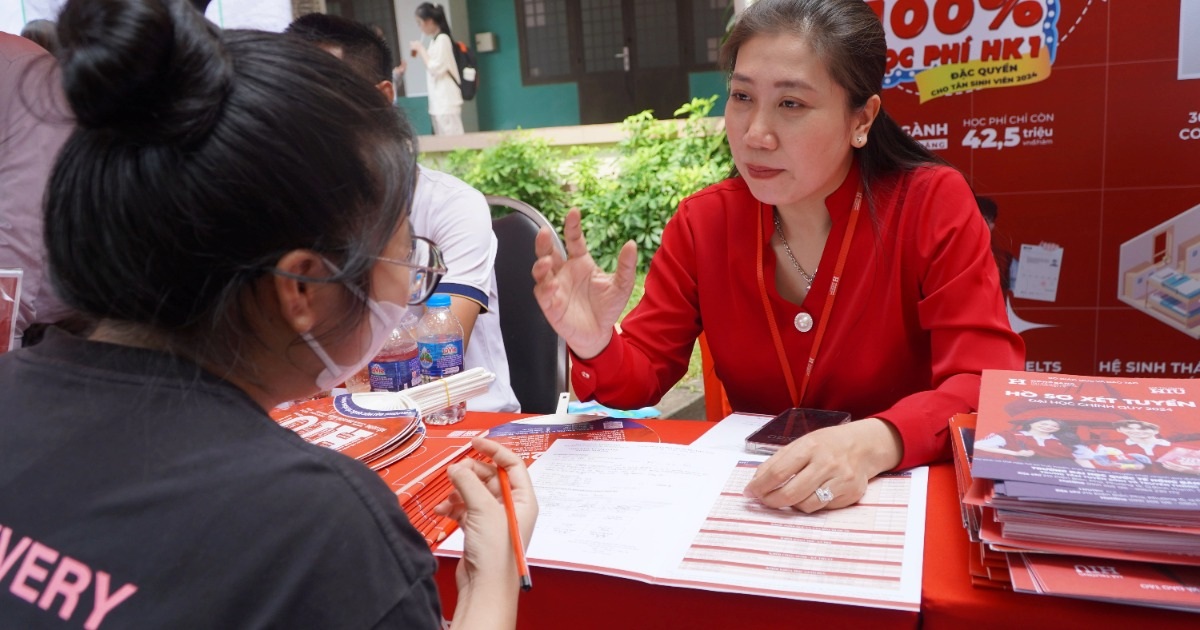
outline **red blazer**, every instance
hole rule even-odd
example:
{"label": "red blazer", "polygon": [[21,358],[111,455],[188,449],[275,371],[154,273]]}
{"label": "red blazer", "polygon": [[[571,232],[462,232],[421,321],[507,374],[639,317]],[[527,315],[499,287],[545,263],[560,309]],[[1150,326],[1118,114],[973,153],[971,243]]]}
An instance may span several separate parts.
{"label": "red blazer", "polygon": [[[874,220],[864,205],[803,406],[850,412],[855,418],[880,417],[897,426],[905,449],[899,469],[927,463],[949,456],[947,421],[953,414],[977,409],[981,369],[1023,369],[1024,343],[1009,327],[988,231],[964,177],[949,167],[932,166],[879,179],[872,187]],[[768,326],[756,279],[755,238],[764,241],[764,270],[768,294],[798,387],[815,335],[793,327],[794,317],[803,310],[819,321],[859,180],[856,164],[841,187],[825,200],[833,222],[817,276],[802,306],[786,301],[774,288],[776,258],[768,243],[773,229],[772,208],[756,201],[741,178],[727,180],[686,198],[663,232],[661,248],[653,257],[642,300],[621,324],[621,333],[596,358],[572,361],[572,379],[577,396],[619,408],[635,408],[655,403],[685,374],[693,345],[701,330],[706,332],[716,370],[734,410],[773,415],[792,405]]]}

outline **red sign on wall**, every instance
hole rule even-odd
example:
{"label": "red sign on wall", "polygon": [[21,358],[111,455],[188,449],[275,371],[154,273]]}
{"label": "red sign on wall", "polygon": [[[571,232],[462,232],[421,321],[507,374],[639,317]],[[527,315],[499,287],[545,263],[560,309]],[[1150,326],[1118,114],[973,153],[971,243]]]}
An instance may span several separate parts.
{"label": "red sign on wall", "polygon": [[992,236],[1004,271],[1011,323],[1027,342],[1028,371],[1187,377],[1200,377],[1200,0],[866,0],[881,18],[890,39],[884,107],[913,136],[964,172],[979,196],[991,199],[998,211]]}

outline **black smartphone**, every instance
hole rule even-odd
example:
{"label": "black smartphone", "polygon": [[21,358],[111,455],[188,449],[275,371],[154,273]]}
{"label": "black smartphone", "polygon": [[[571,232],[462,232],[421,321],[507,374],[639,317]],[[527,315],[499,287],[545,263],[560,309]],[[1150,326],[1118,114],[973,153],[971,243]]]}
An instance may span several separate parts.
{"label": "black smartphone", "polygon": [[772,454],[784,446],[808,433],[822,428],[844,424],[851,421],[850,413],[806,408],[791,408],[779,414],[746,439],[745,447],[748,452],[759,454]]}

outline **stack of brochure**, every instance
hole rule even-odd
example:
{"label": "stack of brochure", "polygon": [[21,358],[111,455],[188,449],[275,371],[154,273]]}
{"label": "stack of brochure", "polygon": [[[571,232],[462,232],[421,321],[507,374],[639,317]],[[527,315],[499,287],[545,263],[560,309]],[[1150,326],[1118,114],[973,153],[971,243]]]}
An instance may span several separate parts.
{"label": "stack of brochure", "polygon": [[277,423],[292,430],[309,442],[335,450],[365,463],[373,470],[379,470],[395,463],[413,453],[426,437],[427,429],[421,418],[428,414],[466,401],[485,392],[496,375],[482,368],[474,368],[446,378],[398,392],[376,392],[345,394],[322,397],[273,409],[270,414]]}
{"label": "stack of brochure", "polygon": [[997,371],[986,371],[983,378],[978,419],[957,415],[951,426],[965,525],[979,546],[978,563],[971,572],[977,584],[1008,585],[1020,590],[1200,611],[1200,406],[1200,386],[1197,381],[1178,379],[1140,379]]}
{"label": "stack of brochure", "polygon": [[293,431],[310,443],[333,449],[364,463],[374,470],[378,470],[399,460],[413,452],[425,438],[425,428],[416,411],[405,406],[395,408],[396,394],[387,392],[342,395],[318,398],[271,411],[271,416],[278,424]]}

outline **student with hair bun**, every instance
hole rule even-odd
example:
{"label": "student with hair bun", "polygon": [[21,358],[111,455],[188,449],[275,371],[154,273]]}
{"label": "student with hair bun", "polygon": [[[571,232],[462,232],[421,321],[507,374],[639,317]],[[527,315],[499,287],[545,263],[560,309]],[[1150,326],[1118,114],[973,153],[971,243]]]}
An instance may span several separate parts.
{"label": "student with hair bun", "polygon": [[451,136],[464,134],[461,113],[463,102],[460,86],[461,80],[453,50],[454,44],[443,6],[425,2],[419,5],[415,12],[416,21],[423,34],[431,38],[428,47],[420,41],[410,42],[412,56],[420,56],[426,67],[429,108],[434,134]]}
{"label": "student with hair bun", "polygon": [[[63,86],[78,123],[54,166],[46,202],[45,237],[51,280],[66,303],[98,322],[86,339],[51,330],[41,344],[0,356],[0,554],[0,617],[5,627],[162,628],[440,628],[442,622],[431,554],[382,480],[358,462],[307,442],[271,421],[266,410],[342,381],[373,357],[407,304],[421,303],[437,284],[431,244],[413,238],[408,218],[416,171],[412,132],[375,90],[322,50],[280,34],[216,29],[184,0],[70,0],[59,17]],[[512,628],[519,585],[494,466],[507,469],[526,543],[538,514],[529,479],[519,457],[482,438],[474,446],[496,463],[453,466],[449,474],[456,491],[438,510],[458,520],[468,541],[459,569],[455,628]]]}

